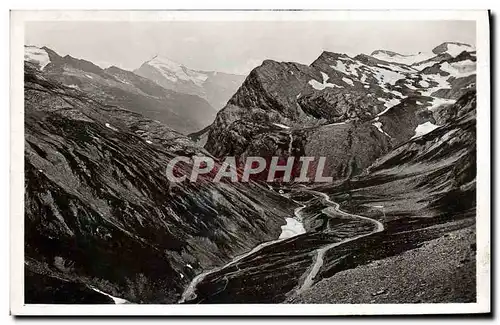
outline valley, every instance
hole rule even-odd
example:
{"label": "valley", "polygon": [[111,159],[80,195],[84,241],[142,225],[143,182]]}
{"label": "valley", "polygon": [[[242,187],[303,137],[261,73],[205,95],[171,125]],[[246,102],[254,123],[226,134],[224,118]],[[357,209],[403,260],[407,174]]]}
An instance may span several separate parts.
{"label": "valley", "polygon": [[[411,56],[383,50],[354,56],[324,51],[310,64],[265,60],[246,77],[194,70],[157,55],[132,72],[115,67],[103,68],[85,60],[62,56],[47,48],[25,47],[25,263],[27,303],[62,303],[66,295],[71,303],[130,303],[137,304],[395,302],[475,302],[475,268],[470,258],[475,250],[476,190],[476,55],[472,45],[446,41],[429,52]],[[430,285],[437,272],[464,281],[462,290],[449,280],[439,287]],[[229,158],[235,160],[234,176],[211,181]],[[269,162],[280,165],[293,160],[290,175],[281,171],[270,175]],[[252,156],[266,163],[266,167],[244,179],[245,167],[255,168]],[[372,279],[364,291],[357,287],[364,278]],[[438,261],[443,266],[427,268],[426,261]],[[413,297],[397,288],[401,286],[416,293]],[[187,177],[174,179],[168,170]],[[168,165],[182,156],[185,163]],[[433,256],[432,249],[443,255]]]}

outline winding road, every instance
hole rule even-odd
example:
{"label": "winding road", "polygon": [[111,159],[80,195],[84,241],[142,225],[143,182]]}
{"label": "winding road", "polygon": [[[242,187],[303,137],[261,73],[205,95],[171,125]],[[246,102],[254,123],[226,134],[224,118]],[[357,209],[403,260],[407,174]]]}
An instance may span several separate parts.
{"label": "winding road", "polygon": [[[282,241],[288,238],[280,238],[275,240],[264,242],[255,247],[248,252],[238,256],[229,263],[219,267],[205,271],[195,277],[188,286],[183,293],[180,300],[177,302],[180,304],[192,299],[196,298],[196,286],[208,275],[219,271],[232,266],[242,259],[255,253],[266,247],[271,245]],[[295,209],[294,212],[295,217],[299,220],[303,219],[302,218],[299,212],[307,206],[302,206]]]}
{"label": "winding road", "polygon": [[[316,249],[316,254],[314,259],[314,263],[308,272],[301,278],[305,279],[295,292],[300,293],[309,288],[314,284],[314,279],[323,265],[324,261],[324,255],[328,250],[346,243],[351,242],[384,230],[384,225],[379,221],[366,217],[345,212],[340,209],[339,204],[330,200],[328,195],[321,192],[310,190],[306,190],[305,192],[321,196],[326,204],[331,205],[322,210],[323,213],[335,218],[335,213],[349,217],[366,221],[373,223],[374,228],[371,232],[352,237],[339,242],[328,244]],[[283,241],[289,238],[281,238],[274,240],[261,243],[248,252],[238,256],[228,263],[219,267],[205,271],[195,277],[184,291],[178,303],[183,303],[197,298],[196,291],[197,286],[209,275],[234,265],[238,262],[247,257],[258,252],[264,248]],[[295,209],[294,214],[297,219],[302,219],[301,212],[306,206],[302,206]]]}
{"label": "winding road", "polygon": [[[309,192],[318,194],[324,197],[325,201],[334,205],[334,211],[343,215],[361,219],[374,223],[376,227],[372,232],[349,238],[343,241],[338,242],[326,245],[316,250],[317,254],[315,258],[315,262],[313,266],[307,275],[302,285],[296,292],[297,294],[302,292],[308,289],[314,284],[314,280],[317,274],[321,268],[323,264],[324,260],[324,254],[329,250],[333,248],[352,241],[380,232],[384,230],[384,225],[380,222],[376,220],[366,217],[358,215],[348,213],[341,210],[339,204],[335,202],[331,201],[328,195],[324,193],[315,191],[309,191]],[[331,207],[327,207],[321,211],[328,215],[331,215]]]}

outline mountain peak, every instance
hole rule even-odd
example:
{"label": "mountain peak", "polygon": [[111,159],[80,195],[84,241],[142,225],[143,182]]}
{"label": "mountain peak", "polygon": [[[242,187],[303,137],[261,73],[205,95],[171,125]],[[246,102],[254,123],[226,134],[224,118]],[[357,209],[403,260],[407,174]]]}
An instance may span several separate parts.
{"label": "mountain peak", "polygon": [[40,48],[36,46],[30,46],[32,45],[26,46],[25,44],[24,55],[24,60],[32,63],[36,65],[42,70],[51,62],[48,52],[43,48]]}
{"label": "mountain peak", "polygon": [[465,43],[455,42],[444,42],[433,49],[432,52],[437,55],[444,53],[447,53],[454,57],[455,57],[464,51],[472,51],[476,50],[470,45]]}
{"label": "mountain peak", "polygon": [[387,50],[376,50],[371,53],[371,56],[379,60],[397,63],[409,65],[426,60],[430,58],[435,55],[432,53],[428,53],[420,52],[413,54],[402,54],[395,52]]}
{"label": "mountain peak", "polygon": [[156,54],[153,58],[146,62],[147,63],[154,66],[157,65],[163,66],[167,67],[171,69],[177,69],[182,67],[186,67],[182,64],[177,62],[165,56],[160,55]]}
{"label": "mountain peak", "polygon": [[[147,61],[138,69],[135,72],[142,76],[149,78],[143,70],[146,70],[150,68],[157,71],[162,77],[170,82],[175,82],[192,83],[200,88],[209,76],[204,73],[198,71],[192,70],[179,63],[172,60],[164,56],[159,55],[155,55],[151,60]],[[166,88],[172,88],[167,86]]]}
{"label": "mountain peak", "polygon": [[375,50],[370,54],[371,56],[382,55],[380,54],[391,56],[389,57],[400,56],[406,56],[408,55],[403,55],[396,52],[391,51],[387,50]]}

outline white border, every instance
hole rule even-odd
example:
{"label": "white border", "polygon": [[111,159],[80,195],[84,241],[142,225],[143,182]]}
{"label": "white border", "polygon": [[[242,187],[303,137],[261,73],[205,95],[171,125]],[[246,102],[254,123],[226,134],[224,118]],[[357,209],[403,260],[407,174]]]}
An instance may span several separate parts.
{"label": "white border", "polygon": [[[410,314],[453,314],[487,312],[491,311],[490,300],[490,137],[489,26],[487,11],[389,11],[380,11],[171,11],[11,11],[11,203],[11,228],[11,313],[15,315],[212,315],[349,315]],[[23,305],[24,281],[24,141],[23,68],[24,22],[38,20],[60,21],[65,20],[106,21],[163,21],[172,19],[179,20],[231,21],[256,20],[287,20],[296,21],[319,20],[475,20],[477,36],[477,94],[478,108],[477,113],[478,129],[477,222],[477,303],[465,304],[355,304],[330,305],[323,304],[307,305],[265,304],[211,305],[123,305]]]}

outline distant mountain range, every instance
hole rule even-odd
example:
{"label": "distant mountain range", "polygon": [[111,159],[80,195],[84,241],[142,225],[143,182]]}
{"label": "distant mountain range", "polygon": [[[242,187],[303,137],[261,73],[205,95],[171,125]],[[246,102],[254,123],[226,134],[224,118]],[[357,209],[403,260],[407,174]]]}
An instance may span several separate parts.
{"label": "distant mountain range", "polygon": [[166,89],[170,89],[178,92],[195,95],[207,100],[216,110],[222,109],[233,94],[240,87],[246,76],[211,71],[209,72],[192,70],[167,58],[159,56],[155,56],[154,58],[142,64],[140,68],[134,70],[135,73],[154,81]]}
{"label": "distant mountain range", "polygon": [[103,69],[89,61],[78,59],[68,55],[63,57],[46,47],[25,46],[25,60],[38,66],[44,73],[70,87],[77,88],[105,101],[111,105],[116,105],[144,115],[145,116],[160,121],[182,133],[190,133],[201,129],[212,123],[218,108],[222,108],[231,95],[240,85],[244,77],[214,72],[206,73],[194,72],[182,66],[170,65],[171,71],[162,66],[162,75],[179,76],[171,78],[171,83],[167,84],[152,74],[142,73],[146,70],[147,62],[136,73],[118,68],[114,66]]}
{"label": "distant mountain range", "polygon": [[[467,92],[476,89],[476,61],[475,50],[469,45],[454,43],[443,43],[435,48],[431,54],[408,56],[386,51],[375,51],[373,56],[362,54],[352,57],[344,54],[324,52],[309,66],[291,62],[279,62],[268,60],[252,71],[243,84],[220,112],[212,125],[201,132],[191,135],[208,149],[216,157],[233,156],[241,157],[254,156],[281,156],[298,155],[331,157],[326,170],[335,178],[348,178],[359,173],[381,155],[414,137],[418,137],[438,127],[441,123],[438,117],[441,109],[450,105]],[[404,57],[407,64],[400,63]]]}

